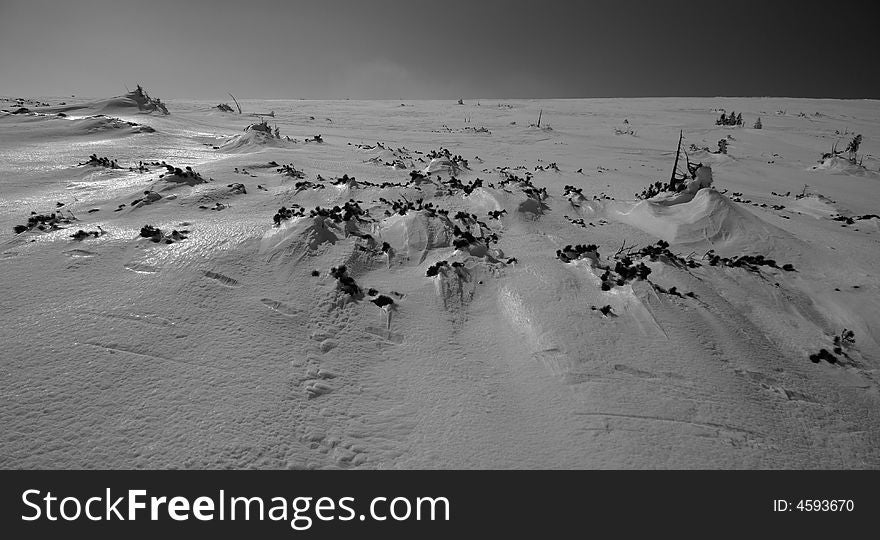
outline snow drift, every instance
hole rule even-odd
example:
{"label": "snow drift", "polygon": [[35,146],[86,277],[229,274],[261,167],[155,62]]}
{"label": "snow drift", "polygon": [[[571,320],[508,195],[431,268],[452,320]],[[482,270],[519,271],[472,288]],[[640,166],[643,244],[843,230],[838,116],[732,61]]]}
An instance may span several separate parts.
{"label": "snow drift", "polygon": [[160,99],[151,97],[140,86],[124,95],[110,98],[74,104],[69,104],[37,108],[38,112],[47,113],[65,113],[89,111],[93,113],[128,114],[135,112],[142,114],[159,113],[165,115],[170,114],[166,106]]}
{"label": "snow drift", "polygon": [[627,224],[674,244],[709,244],[716,249],[734,250],[745,249],[751,252],[761,248],[767,249],[778,240],[790,239],[791,235],[779,228],[769,224],[750,212],[740,207],[712,188],[702,188],[688,201],[670,205],[667,201],[609,202],[604,205],[604,212],[607,217]]}
{"label": "snow drift", "polygon": [[452,241],[452,225],[448,218],[440,216],[429,216],[423,211],[412,211],[404,215],[395,214],[383,220],[379,226],[379,235],[382,240],[388,242],[395,251],[395,256],[401,256],[407,261],[412,261],[419,265],[424,260],[429,250],[450,246]]}
{"label": "snow drift", "polygon": [[286,148],[294,144],[285,138],[279,138],[274,135],[272,130],[265,121],[264,122],[252,124],[245,128],[244,132],[231,138],[220,146],[220,150],[227,152],[247,152],[267,147]]}

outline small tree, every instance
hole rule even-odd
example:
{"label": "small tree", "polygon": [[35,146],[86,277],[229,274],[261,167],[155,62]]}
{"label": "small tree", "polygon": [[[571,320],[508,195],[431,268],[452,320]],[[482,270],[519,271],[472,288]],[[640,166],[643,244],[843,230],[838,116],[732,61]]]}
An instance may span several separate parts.
{"label": "small tree", "polygon": [[855,164],[857,161],[857,153],[859,148],[862,141],[862,135],[858,133],[848,144],[846,150],[849,154],[849,161]]}

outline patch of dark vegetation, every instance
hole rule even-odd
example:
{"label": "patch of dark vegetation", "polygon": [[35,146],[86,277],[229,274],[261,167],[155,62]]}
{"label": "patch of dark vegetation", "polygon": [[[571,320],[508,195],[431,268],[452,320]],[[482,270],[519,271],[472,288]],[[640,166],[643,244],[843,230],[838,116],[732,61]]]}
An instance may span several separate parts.
{"label": "patch of dark vegetation", "polygon": [[303,171],[296,169],[293,163],[281,166],[275,171],[285,176],[297,179],[305,179],[305,174]]}
{"label": "patch of dark vegetation", "polygon": [[432,203],[424,203],[422,197],[413,201],[403,198],[391,201],[380,196],[379,201],[391,208],[384,210],[384,215],[387,217],[397,214],[402,216],[411,211],[424,211],[428,217],[434,217],[438,215],[447,216],[449,211],[435,207]]}
{"label": "patch of dark vegetation", "polygon": [[296,193],[306,190],[317,190],[324,189],[327,187],[323,184],[314,183],[310,181],[304,180],[305,181],[296,182],[294,186]]}
{"label": "patch of dark vegetation", "polygon": [[438,275],[441,269],[442,268],[450,266],[447,260],[442,260],[428,267],[426,273],[426,277],[434,277]]}
{"label": "patch of dark vegetation", "polygon": [[[669,182],[658,181],[649,185],[640,192],[635,194],[636,198],[641,199],[649,199],[665,192],[674,193],[678,193],[684,190],[687,185],[687,180],[696,178],[697,170],[701,168],[703,163],[691,163],[686,151],[683,152],[681,147],[683,136],[683,132],[681,132],[672,173]],[[686,160],[686,167],[685,171],[679,171],[680,155],[684,153]]]}
{"label": "patch of dark vegetation", "polygon": [[150,190],[144,190],[144,197],[133,200],[129,205],[133,207],[141,204],[150,204],[162,198],[160,194],[154,191]]}
{"label": "patch of dark vegetation", "polygon": [[147,92],[138,84],[135,91],[129,93],[129,96],[137,103],[140,110],[152,112],[157,111],[165,115],[170,115],[169,111],[159,98],[151,98]]}
{"label": "patch of dark vegetation", "polygon": [[564,185],[564,191],[563,196],[571,200],[575,198],[584,198],[583,192],[583,188],[577,188],[574,186],[568,185]]}
{"label": "patch of dark vegetation", "polygon": [[605,317],[610,317],[617,315],[613,313],[613,309],[611,305],[606,305],[599,307],[592,305],[590,309],[594,311],[598,311]]}
{"label": "patch of dark vegetation", "polygon": [[491,220],[492,219],[500,220],[501,216],[507,213],[508,212],[504,209],[500,210],[497,210],[488,212],[488,216]]}
{"label": "patch of dark vegetation", "polygon": [[704,256],[710,266],[724,266],[734,268],[741,268],[753,272],[760,272],[760,267],[765,266],[790,272],[796,271],[792,264],[788,263],[784,264],[780,267],[774,259],[768,259],[761,255],[743,255],[730,258],[718,256],[713,250],[709,250]]}
{"label": "patch of dark vegetation", "polygon": [[293,204],[294,208],[287,209],[289,208],[282,206],[273,217],[273,221],[276,227],[280,225],[282,221],[290,220],[294,217],[301,217],[305,215],[305,209],[297,204]]}
{"label": "patch of dark vegetation", "polygon": [[498,182],[499,187],[503,188],[511,184],[517,187],[529,198],[541,202],[549,198],[546,187],[539,188],[533,184],[531,175],[527,174],[525,178],[520,177],[513,173],[506,171],[501,172],[503,178]]}
{"label": "patch of dark vegetation", "polygon": [[78,166],[96,166],[113,169],[123,169],[118,164],[116,160],[105,157],[99,157],[95,154],[91,154],[88,161],[79,163]]}
{"label": "patch of dark vegetation", "polygon": [[[669,244],[661,240],[654,245],[646,246],[634,252],[634,246],[627,249],[624,243],[606,264],[600,257],[596,244],[582,245],[568,245],[564,248],[556,252],[556,257],[566,264],[583,259],[589,260],[591,267],[603,271],[599,276],[602,291],[609,291],[616,287],[621,287],[633,281],[640,280],[649,281],[648,277],[653,271],[643,262],[647,260],[667,264],[681,268],[693,268],[700,265],[688,258],[681,257],[668,250]],[[657,291],[678,296],[697,297],[692,293],[687,293],[683,295],[674,287],[668,290],[655,284],[650,283]]]}
{"label": "patch of dark vegetation", "polygon": [[845,328],[840,333],[833,338],[834,348],[834,352],[839,355],[846,355],[845,351],[855,346],[855,335],[853,331]]}
{"label": "patch of dark vegetation", "polygon": [[220,202],[215,202],[214,206],[209,207],[204,205],[200,205],[199,208],[200,209],[204,210],[221,211],[226,209],[229,208],[229,205],[224,204]]}
{"label": "patch of dark vegetation", "polygon": [[491,243],[497,243],[498,239],[497,234],[493,233],[487,236],[477,238],[469,230],[463,230],[456,225],[453,229],[453,234],[455,238],[453,242],[454,247],[461,250],[468,249],[472,246],[480,246],[484,245],[488,248]]}
{"label": "patch of dark vegetation", "polygon": [[170,244],[181,241],[186,239],[189,231],[182,231],[172,230],[171,233],[167,233],[156,227],[149,225],[145,225],[140,232],[140,236],[148,239],[155,243],[161,243]]}
{"label": "patch of dark vegetation", "polygon": [[558,259],[565,263],[569,263],[582,258],[588,257],[597,262],[599,257],[598,248],[595,244],[583,245],[577,244],[579,245],[567,245],[562,249],[555,252]]}
{"label": "patch of dark vegetation", "polygon": [[[586,229],[587,224],[583,218],[572,218],[567,215],[563,217],[572,224]],[[588,224],[595,227],[595,225],[591,222]]]}
{"label": "patch of dark vegetation", "polygon": [[369,217],[368,211],[363,209],[357,201],[352,199],[340,206],[337,205],[332,208],[325,208],[317,207],[309,212],[311,217],[323,217],[331,219],[335,223],[347,222],[353,219],[357,221],[364,222],[369,221],[363,217]]}
{"label": "patch of dark vegetation", "polygon": [[822,360],[824,360],[830,364],[838,364],[838,359],[835,355],[831,353],[826,349],[822,348],[818,353],[810,354],[809,359],[814,363],[818,363]]}
{"label": "patch of dark vegetation", "polygon": [[554,162],[547,165],[545,166],[541,165],[536,165],[534,168],[535,171],[542,171],[553,170],[557,172],[560,172],[558,165]]}
{"label": "patch of dark vegetation", "polygon": [[347,268],[344,264],[340,266],[331,268],[330,275],[337,280],[337,288],[344,293],[354,297],[358,297],[362,295],[362,290],[352,277],[347,274]]}
{"label": "patch of dark vegetation", "polygon": [[443,158],[451,160],[455,165],[461,168],[469,168],[468,160],[463,158],[461,155],[455,155],[448,149],[442,147],[437,150],[432,150],[425,155],[429,159],[443,159]]}
{"label": "patch of dark vegetation", "polygon": [[[349,177],[348,174],[343,174],[343,176],[330,181],[331,185],[343,185],[351,187],[358,185],[355,177]],[[319,180],[323,179],[319,175]]]}
{"label": "patch of dark vegetation", "polygon": [[483,182],[482,179],[478,178],[468,184],[463,183],[454,176],[445,181],[441,180],[441,183],[446,187],[447,191],[446,195],[451,196],[460,191],[467,195],[469,195],[476,189],[483,186]]}
{"label": "patch of dark vegetation", "polygon": [[[461,272],[465,272],[466,270],[464,263],[458,261],[450,262],[446,260],[440,260],[426,269],[426,277],[446,276],[448,272],[453,272],[461,276],[462,276]],[[516,258],[510,258],[503,264],[508,264],[508,265],[517,263]],[[483,281],[479,281],[479,285],[483,283]]]}
{"label": "patch of dark vegetation", "polygon": [[90,238],[97,238],[107,233],[99,226],[97,226],[98,230],[96,231],[85,231],[81,229],[69,236],[75,240],[80,241]]}
{"label": "patch of dark vegetation", "polygon": [[[384,295],[380,295],[375,298],[371,300],[372,303],[381,308],[385,308],[387,306],[394,306],[394,299]],[[371,291],[375,291],[372,288]]]}
{"label": "patch of dark vegetation", "polygon": [[230,189],[229,190],[230,194],[247,194],[246,186],[241,183],[233,183],[226,186]]}
{"label": "patch of dark vegetation", "polygon": [[867,214],[860,216],[847,216],[837,215],[830,218],[835,221],[842,222],[848,225],[853,225],[856,221],[865,220],[876,219],[880,220],[880,216],[876,214]]}
{"label": "patch of dark vegetation", "polygon": [[[375,183],[367,181],[358,180],[353,176],[349,176],[345,174],[341,177],[329,181],[333,185],[342,186],[346,186],[352,189],[362,187],[369,187],[381,189],[396,188],[403,188],[410,187],[411,182],[404,183],[394,182],[387,182]],[[318,174],[318,180],[326,180]]]}
{"label": "patch of dark vegetation", "polygon": [[461,211],[460,211],[455,214],[454,219],[459,221],[467,227],[472,227],[477,226],[481,227],[481,230],[490,230],[490,227],[484,222],[480,220],[476,214],[471,214]]}
{"label": "patch of dark vegetation", "polygon": [[63,229],[60,225],[69,224],[77,219],[69,211],[66,216],[62,211],[45,214],[39,214],[35,212],[31,212],[31,214],[28,218],[26,225],[17,225],[13,227],[15,234],[20,234],[27,231],[36,230],[45,232]]}
{"label": "patch of dark vegetation", "polygon": [[[265,119],[262,119],[261,122],[252,124],[248,126],[244,129],[245,132],[250,131],[255,131],[263,133],[270,139],[282,139],[279,128],[278,129],[277,124],[274,128],[270,127]],[[283,138],[290,142],[296,142],[296,140],[291,140],[288,135]]]}
{"label": "patch of dark vegetation", "polygon": [[692,259],[682,257],[669,250],[669,243],[665,241],[661,240],[653,245],[645,246],[635,253],[636,256],[646,257],[652,261],[659,261],[674,266],[691,268],[695,268],[701,265]]}
{"label": "patch of dark vegetation", "polygon": [[843,154],[847,154],[846,159],[853,165],[857,165],[861,167],[863,162],[864,156],[860,158],[858,154],[863,138],[861,134],[857,134],[849,141],[845,149],[846,150],[838,150],[837,146],[840,141],[836,141],[832,146],[831,152],[823,153],[822,157],[819,161],[820,163],[830,158],[839,157]]}
{"label": "patch of dark vegetation", "polygon": [[681,298],[688,297],[695,299],[697,299],[697,295],[692,292],[688,292],[683,294],[677,290],[677,286],[673,286],[667,289],[655,283],[651,282],[653,289],[657,292]]}
{"label": "patch of dark vegetation", "polygon": [[163,178],[167,176],[172,176],[184,180],[190,180],[196,183],[203,183],[213,179],[205,180],[201,174],[193,170],[191,166],[186,166],[182,169],[166,163],[162,161],[162,166],[166,168],[166,173],[160,174],[158,178]]}

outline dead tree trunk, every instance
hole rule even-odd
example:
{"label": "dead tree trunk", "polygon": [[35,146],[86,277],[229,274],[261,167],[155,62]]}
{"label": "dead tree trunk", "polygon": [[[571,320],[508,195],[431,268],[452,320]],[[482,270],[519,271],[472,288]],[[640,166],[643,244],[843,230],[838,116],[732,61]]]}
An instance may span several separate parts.
{"label": "dead tree trunk", "polygon": [[673,170],[671,176],[670,182],[670,186],[674,189],[677,183],[677,177],[676,179],[678,169],[677,169],[679,161],[681,149],[681,145],[683,138],[683,129],[680,133],[680,137],[676,153]]}

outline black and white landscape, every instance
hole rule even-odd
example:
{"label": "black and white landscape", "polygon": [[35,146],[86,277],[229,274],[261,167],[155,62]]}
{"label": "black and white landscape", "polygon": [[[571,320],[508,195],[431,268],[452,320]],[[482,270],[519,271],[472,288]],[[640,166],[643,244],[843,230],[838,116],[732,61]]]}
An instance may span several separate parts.
{"label": "black and white landscape", "polygon": [[[876,100],[759,97],[547,98],[515,99],[458,94],[436,100],[385,94],[383,99],[321,99],[262,99],[239,92],[232,62],[225,87],[204,88],[200,99],[165,97],[178,91],[168,74],[119,70],[125,77],[95,97],[70,97],[69,88],[93,83],[64,80],[24,96],[3,68],[0,111],[0,468],[876,468],[880,465],[880,157],[880,109]],[[221,13],[204,13],[212,33],[232,32]],[[669,77],[693,77],[696,68],[685,64]],[[817,67],[813,77],[836,77],[836,70]],[[456,73],[442,72],[442,87],[448,89]],[[313,53],[291,46],[290,55]]]}

